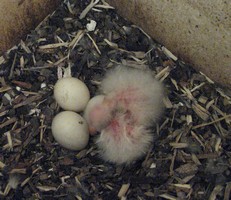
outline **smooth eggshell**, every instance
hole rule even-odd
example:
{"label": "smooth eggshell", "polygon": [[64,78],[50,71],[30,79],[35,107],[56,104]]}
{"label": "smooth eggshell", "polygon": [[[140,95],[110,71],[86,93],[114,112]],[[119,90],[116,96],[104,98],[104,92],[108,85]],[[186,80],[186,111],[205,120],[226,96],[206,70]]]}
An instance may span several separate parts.
{"label": "smooth eggshell", "polygon": [[86,85],[80,80],[76,78],[71,77],[67,77],[58,80],[54,87],[54,97],[60,107],[61,107],[65,110],[74,111],[78,112],[83,111],[87,104],[90,98],[90,94],[88,89]]}
{"label": "smooth eggshell", "polygon": [[52,128],[52,133],[56,141],[62,146],[68,149],[73,150],[80,150],[84,148],[88,143],[89,137],[88,126],[86,120],[76,113],[71,111],[63,111],[56,115],[53,120],[52,123],[51,130]]}

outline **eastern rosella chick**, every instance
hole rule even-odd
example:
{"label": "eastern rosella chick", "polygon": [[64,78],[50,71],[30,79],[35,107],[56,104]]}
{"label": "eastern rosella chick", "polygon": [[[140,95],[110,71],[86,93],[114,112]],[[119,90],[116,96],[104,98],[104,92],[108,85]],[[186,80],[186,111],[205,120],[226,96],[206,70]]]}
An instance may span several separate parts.
{"label": "eastern rosella chick", "polygon": [[164,90],[162,84],[153,77],[151,71],[145,71],[124,67],[117,67],[116,69],[110,70],[102,81],[100,90],[102,94],[91,99],[86,108],[84,115],[89,125],[90,133],[101,132],[96,141],[96,142],[100,150],[101,155],[104,160],[119,164],[128,164],[139,158],[146,153],[152,142],[153,138],[149,127],[159,119],[163,106],[162,101],[164,94]]}

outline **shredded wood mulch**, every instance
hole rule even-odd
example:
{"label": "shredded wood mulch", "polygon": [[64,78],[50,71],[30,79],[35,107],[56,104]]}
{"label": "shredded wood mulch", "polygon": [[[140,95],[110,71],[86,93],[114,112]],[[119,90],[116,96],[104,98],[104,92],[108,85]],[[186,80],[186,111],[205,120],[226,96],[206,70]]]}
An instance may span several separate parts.
{"label": "shredded wood mulch", "polygon": [[[112,7],[102,0],[88,1],[66,0],[54,13],[49,16],[19,44],[0,57],[0,159],[0,198],[9,199],[96,199],[166,199],[170,200],[181,199],[220,199],[229,200],[231,196],[231,92],[215,84],[207,77],[201,73],[195,71],[173,55],[164,47],[157,43],[138,27],[120,17]],[[106,71],[117,64],[121,64],[132,67],[142,69],[151,68],[154,75],[165,84],[167,96],[164,100],[166,108],[163,116],[158,125],[153,127],[154,138],[152,147],[145,157],[129,166],[117,166],[105,162],[98,157],[98,153],[92,138],[84,150],[75,152],[63,148],[54,141],[51,132],[51,123],[54,116],[61,110],[57,105],[53,97],[53,87],[56,81],[61,78],[66,70],[71,69],[72,77],[77,77],[85,82],[89,88],[92,96],[96,95],[98,86]]]}

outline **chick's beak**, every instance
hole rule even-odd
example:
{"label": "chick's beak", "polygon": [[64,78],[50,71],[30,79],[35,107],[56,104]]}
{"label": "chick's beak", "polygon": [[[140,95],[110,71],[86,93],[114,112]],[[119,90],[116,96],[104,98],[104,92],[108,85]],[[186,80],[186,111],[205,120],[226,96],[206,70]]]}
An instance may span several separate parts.
{"label": "chick's beak", "polygon": [[89,127],[89,134],[92,135],[96,135],[97,133],[97,131],[94,127],[90,126]]}

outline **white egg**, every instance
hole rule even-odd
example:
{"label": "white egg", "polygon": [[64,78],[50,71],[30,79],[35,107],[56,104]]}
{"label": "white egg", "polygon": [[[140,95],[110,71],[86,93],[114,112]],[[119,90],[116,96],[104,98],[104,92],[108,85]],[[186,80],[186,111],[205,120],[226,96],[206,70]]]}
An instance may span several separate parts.
{"label": "white egg", "polygon": [[86,120],[78,114],[72,111],[63,111],[56,115],[53,120],[51,125],[52,133],[56,141],[62,146],[68,149],[73,150],[80,150],[86,147],[87,143],[88,145],[89,137],[88,126]]}
{"label": "white egg", "polygon": [[90,98],[90,94],[88,89],[86,85],[80,80],[76,78],[72,77],[67,77],[58,80],[54,87],[54,97],[60,107],[61,107],[65,110],[75,111],[78,112],[83,111],[87,104]]}

